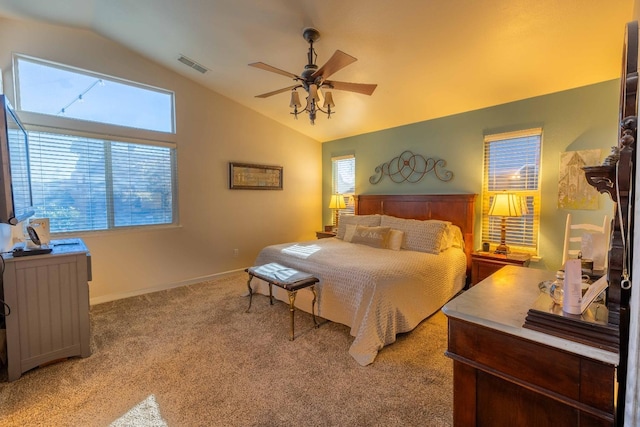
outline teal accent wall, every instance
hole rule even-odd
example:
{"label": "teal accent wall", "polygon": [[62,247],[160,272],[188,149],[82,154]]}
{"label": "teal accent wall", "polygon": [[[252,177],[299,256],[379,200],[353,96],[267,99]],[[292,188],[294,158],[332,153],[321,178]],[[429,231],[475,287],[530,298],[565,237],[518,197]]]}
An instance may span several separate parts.
{"label": "teal accent wall", "polygon": [[[613,205],[608,195],[600,195],[599,210],[567,210],[558,208],[557,199],[560,154],[564,152],[600,148],[602,161],[617,144],[618,125],[619,79],[584,87],[399,127],[323,143],[322,151],[323,173],[323,223],[331,224],[331,210],[327,208],[331,191],[331,157],[346,154],[356,154],[356,194],[367,194],[481,193],[482,184],[483,140],[484,135],[539,127],[543,129],[541,169],[541,185],[542,197],[539,252],[541,259],[531,266],[553,270],[560,268],[566,215],[571,212],[575,221],[601,224],[604,215],[613,216]],[[375,167],[401,154],[405,149],[421,155],[445,160],[447,169],[455,175],[449,182],[441,182],[431,172],[418,183],[394,183],[386,176],[377,184],[371,184],[368,179],[375,174]],[[480,199],[478,195],[474,248],[481,247]]]}

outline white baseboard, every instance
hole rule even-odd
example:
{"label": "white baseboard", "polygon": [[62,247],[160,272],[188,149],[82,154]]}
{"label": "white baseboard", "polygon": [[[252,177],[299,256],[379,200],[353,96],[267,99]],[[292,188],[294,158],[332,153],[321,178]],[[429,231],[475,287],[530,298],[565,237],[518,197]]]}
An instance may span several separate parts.
{"label": "white baseboard", "polygon": [[242,267],[241,269],[233,270],[190,279],[183,281],[163,284],[156,286],[123,293],[111,294],[93,298],[90,298],[90,305],[95,305],[112,301],[155,292],[189,285],[204,282],[246,270]]}

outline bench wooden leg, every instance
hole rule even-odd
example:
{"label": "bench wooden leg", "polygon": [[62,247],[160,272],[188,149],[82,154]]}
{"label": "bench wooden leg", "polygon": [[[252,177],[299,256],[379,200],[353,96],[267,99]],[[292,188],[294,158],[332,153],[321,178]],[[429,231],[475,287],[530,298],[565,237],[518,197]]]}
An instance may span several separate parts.
{"label": "bench wooden leg", "polygon": [[253,278],[253,275],[249,274],[249,278],[247,284],[248,289],[249,293],[249,305],[246,311],[244,312],[249,312],[250,308],[251,308],[253,292],[251,287],[250,284]]}
{"label": "bench wooden leg", "polygon": [[310,288],[313,294],[312,307],[312,315],[314,324],[317,329],[319,326],[319,325],[316,319],[315,312],[315,306],[317,297],[317,293],[314,285],[313,284]]}
{"label": "bench wooden leg", "polygon": [[294,341],[294,318],[295,306],[294,306],[296,295],[296,291],[288,291],[290,310],[290,325],[291,323],[290,332],[290,341]]}

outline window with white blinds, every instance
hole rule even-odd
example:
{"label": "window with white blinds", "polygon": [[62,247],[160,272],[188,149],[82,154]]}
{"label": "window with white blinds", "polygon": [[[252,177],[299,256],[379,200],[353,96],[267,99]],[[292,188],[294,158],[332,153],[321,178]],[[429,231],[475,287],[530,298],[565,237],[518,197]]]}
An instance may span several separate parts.
{"label": "window with white blinds", "polygon": [[29,130],[29,157],[33,204],[36,216],[51,218],[51,232],[69,232],[93,230],[105,230],[124,227],[147,225],[173,224],[175,215],[174,210],[176,169],[175,148],[168,146],[141,144]]}
{"label": "window with white blinds", "polygon": [[333,157],[332,160],[332,193],[344,195],[345,201],[345,209],[340,209],[338,214],[353,214],[355,211],[355,203],[354,199],[355,189],[355,155],[345,155],[347,156]]}
{"label": "window with white blinds", "polygon": [[540,168],[542,129],[537,128],[516,132],[488,135],[484,139],[484,168],[482,198],[482,241],[499,244],[501,239],[501,218],[488,215],[492,200],[496,193],[506,191],[519,195],[526,203],[528,213],[520,217],[507,217],[506,243],[512,251],[526,252],[537,256],[540,215]]}
{"label": "window with white blinds", "polygon": [[50,218],[51,232],[73,232],[173,224],[177,224],[177,170],[174,117],[174,92],[98,73],[23,55],[13,54],[16,103],[28,133],[27,161],[35,216]]}

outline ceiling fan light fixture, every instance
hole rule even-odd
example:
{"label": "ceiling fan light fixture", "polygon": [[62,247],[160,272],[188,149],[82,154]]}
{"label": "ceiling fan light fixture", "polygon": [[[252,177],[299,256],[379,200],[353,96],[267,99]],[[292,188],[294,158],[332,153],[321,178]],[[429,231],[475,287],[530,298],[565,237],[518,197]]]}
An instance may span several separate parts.
{"label": "ceiling fan light fixture", "polygon": [[320,98],[318,92],[318,87],[316,84],[312,84],[310,85],[309,86],[309,94],[310,98],[316,102],[320,102]]}
{"label": "ceiling fan light fixture", "polygon": [[[331,92],[321,93],[321,89],[331,89],[349,91],[371,96],[377,85],[371,84],[351,83],[327,80],[332,75],[346,66],[358,60],[338,49],[320,69],[316,64],[316,54],[313,44],[320,36],[318,30],[313,28],[306,28],[303,32],[303,37],[309,44],[307,63],[303,72],[299,75],[259,62],[248,64],[250,66],[291,78],[298,83],[292,86],[259,95],[255,97],[264,98],[291,90],[290,107],[294,109],[292,113],[297,120],[297,115],[304,112],[308,113],[310,123],[314,125],[318,110],[330,118],[333,113],[332,109],[335,105]],[[303,88],[307,93],[305,109],[303,109],[296,89]]]}
{"label": "ceiling fan light fixture", "polygon": [[324,101],[323,108],[328,108],[335,107],[335,104],[332,97],[332,93],[330,92],[325,92],[324,95]]}
{"label": "ceiling fan light fixture", "polygon": [[290,106],[292,108],[298,108],[302,106],[302,104],[301,104],[298,92],[295,90],[294,89],[291,93],[291,97]]}

